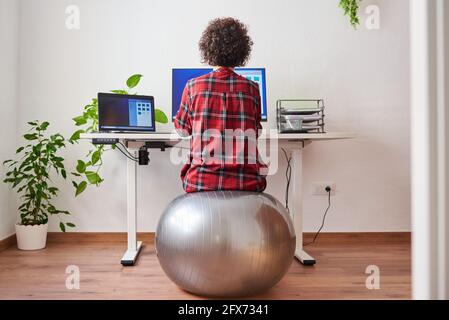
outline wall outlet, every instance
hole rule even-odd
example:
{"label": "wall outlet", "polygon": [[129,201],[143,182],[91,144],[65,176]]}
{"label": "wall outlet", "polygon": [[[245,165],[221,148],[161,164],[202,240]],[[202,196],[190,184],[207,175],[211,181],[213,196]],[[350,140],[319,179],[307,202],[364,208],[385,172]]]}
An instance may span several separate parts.
{"label": "wall outlet", "polygon": [[317,182],[313,182],[312,193],[314,195],[326,195],[329,193],[325,190],[327,186],[331,187],[331,195],[335,195],[336,191],[336,184],[335,182],[327,181],[321,181]]}

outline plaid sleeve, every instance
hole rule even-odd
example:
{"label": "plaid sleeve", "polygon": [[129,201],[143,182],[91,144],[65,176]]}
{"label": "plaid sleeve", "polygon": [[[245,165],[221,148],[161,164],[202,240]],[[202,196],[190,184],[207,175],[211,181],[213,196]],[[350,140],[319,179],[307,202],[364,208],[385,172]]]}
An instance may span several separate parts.
{"label": "plaid sleeve", "polygon": [[192,134],[191,116],[191,112],[189,88],[189,83],[185,87],[182,95],[180,107],[174,120],[174,124],[175,128],[179,135],[184,137],[189,136]]}
{"label": "plaid sleeve", "polygon": [[254,83],[256,87],[256,92],[255,96],[256,100],[256,106],[258,109],[256,113],[256,129],[258,130],[262,130],[261,119],[261,114],[262,110],[260,92],[258,83],[254,82]]}

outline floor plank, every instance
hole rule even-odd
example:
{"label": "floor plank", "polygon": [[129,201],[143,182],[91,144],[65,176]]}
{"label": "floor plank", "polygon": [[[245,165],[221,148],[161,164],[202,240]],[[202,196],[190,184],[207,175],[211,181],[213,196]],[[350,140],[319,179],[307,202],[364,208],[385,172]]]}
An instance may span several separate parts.
{"label": "floor plank", "polygon": [[[166,277],[159,265],[154,249],[152,236],[147,234],[139,235],[147,242],[135,267],[122,267],[119,263],[125,244],[121,236],[115,235],[114,241],[108,241],[107,235],[98,235],[90,238],[73,235],[50,235],[46,249],[32,252],[19,251],[14,247],[10,247],[0,252],[0,299],[196,299],[200,298],[181,290]],[[263,299],[411,299],[410,235],[405,233],[374,233],[372,234],[322,234],[316,243],[308,246],[306,250],[318,260],[314,267],[305,267],[294,261],[285,277],[273,288],[267,292],[250,298]],[[380,269],[380,290],[368,290],[365,285],[366,277],[365,270],[368,265],[377,265]],[[66,269],[68,265],[77,265],[80,271],[80,289],[68,290],[65,285],[67,276]],[[305,243],[312,238],[308,234]]]}

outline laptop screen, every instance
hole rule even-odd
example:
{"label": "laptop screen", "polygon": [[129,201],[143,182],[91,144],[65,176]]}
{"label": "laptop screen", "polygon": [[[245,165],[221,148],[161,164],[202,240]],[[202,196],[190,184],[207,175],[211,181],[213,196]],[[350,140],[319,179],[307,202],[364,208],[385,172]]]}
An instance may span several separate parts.
{"label": "laptop screen", "polygon": [[98,93],[98,104],[99,126],[99,131],[147,131],[151,132],[155,131],[154,98],[151,96],[127,95],[104,93]]}

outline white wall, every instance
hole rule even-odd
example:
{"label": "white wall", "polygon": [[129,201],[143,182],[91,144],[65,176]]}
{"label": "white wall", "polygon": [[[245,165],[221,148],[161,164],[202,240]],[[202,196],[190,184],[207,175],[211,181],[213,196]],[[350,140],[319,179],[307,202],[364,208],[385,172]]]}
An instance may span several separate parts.
{"label": "white wall", "polygon": [[[326,203],[326,197],[311,196],[311,181],[336,181],[338,190],[326,226],[325,231],[401,231],[410,229],[409,160],[409,72],[408,0],[364,1],[381,7],[381,29],[372,31],[362,28],[356,32],[351,28],[334,1],[275,1],[262,0],[183,1],[53,0],[23,1],[20,17],[20,124],[34,118],[49,119],[52,128],[69,136],[73,128],[71,120],[97,92],[121,87],[128,75],[135,73],[145,74],[138,92],[155,95],[157,105],[170,114],[171,94],[171,67],[200,67],[197,43],[202,31],[210,19],[219,16],[235,16],[248,24],[255,44],[250,66],[266,66],[270,122],[268,126],[275,127],[275,101],[280,98],[324,98],[327,104],[328,131],[354,131],[359,137],[351,141],[317,143],[308,147],[305,157],[305,229],[312,232],[319,226]],[[79,231],[125,231],[125,159],[119,154],[107,154],[103,174],[106,180],[100,189],[92,188],[75,200],[69,183],[63,190],[58,204],[71,210]],[[139,168],[139,230],[154,230],[159,216],[165,206],[182,191],[178,176],[180,168],[169,164],[168,153],[152,152],[150,166]],[[66,30],[64,8],[70,4],[78,5],[81,11],[81,30]],[[268,192],[283,200],[285,163],[282,158],[279,175],[269,178]],[[87,142],[66,152],[71,161],[86,152],[88,146]],[[169,127],[159,127],[166,132]],[[55,222],[51,229],[57,230]]]}
{"label": "white wall", "polygon": [[[0,86],[0,111],[2,114],[2,120],[1,131],[2,137],[0,151],[0,163],[12,156],[15,149],[16,143],[17,124],[16,120],[17,108],[18,63],[18,2],[14,0],[0,0]],[[12,193],[7,185],[0,183],[0,241],[14,233],[14,224],[17,218]],[[3,180],[5,169],[1,165],[0,170],[1,180]]]}

